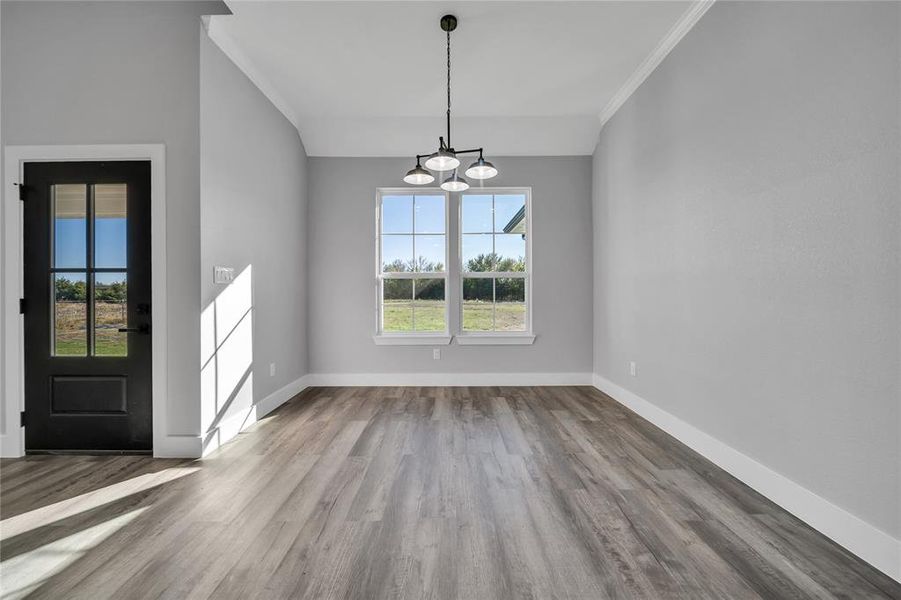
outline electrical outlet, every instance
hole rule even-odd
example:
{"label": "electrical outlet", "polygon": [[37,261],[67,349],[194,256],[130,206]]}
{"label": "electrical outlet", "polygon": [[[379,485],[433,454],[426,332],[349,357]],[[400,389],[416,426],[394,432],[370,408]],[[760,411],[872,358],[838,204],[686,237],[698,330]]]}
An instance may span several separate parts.
{"label": "electrical outlet", "polygon": [[635,361],[631,361],[629,364],[630,369],[630,373],[633,377],[637,375],[637,366]]}
{"label": "electrical outlet", "polygon": [[234,280],[234,268],[221,266],[214,266],[214,283],[219,284],[228,284]]}
{"label": "electrical outlet", "polygon": [[270,377],[275,376],[276,372],[276,363],[270,363],[269,368]]}
{"label": "electrical outlet", "polygon": [[433,359],[436,360],[440,360],[441,356],[441,350],[437,348],[433,349]]}

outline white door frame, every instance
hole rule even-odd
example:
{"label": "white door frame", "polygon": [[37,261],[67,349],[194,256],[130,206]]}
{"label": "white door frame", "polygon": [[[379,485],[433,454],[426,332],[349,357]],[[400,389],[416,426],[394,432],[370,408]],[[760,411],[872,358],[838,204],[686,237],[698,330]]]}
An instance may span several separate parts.
{"label": "white door frame", "polygon": [[0,434],[0,457],[18,457],[24,455],[24,430],[20,425],[20,411],[24,410],[24,318],[19,313],[18,302],[23,293],[23,211],[16,184],[23,182],[25,162],[47,162],[145,160],[151,161],[151,220],[152,350],[152,420],[154,455],[163,450],[166,436],[167,378],[166,365],[167,345],[166,284],[166,211],[165,146],[161,144],[136,144],[132,145],[88,145],[8,146],[4,147],[4,177],[2,209],[3,257],[2,333],[3,353],[3,383],[1,391],[3,400],[3,430]]}

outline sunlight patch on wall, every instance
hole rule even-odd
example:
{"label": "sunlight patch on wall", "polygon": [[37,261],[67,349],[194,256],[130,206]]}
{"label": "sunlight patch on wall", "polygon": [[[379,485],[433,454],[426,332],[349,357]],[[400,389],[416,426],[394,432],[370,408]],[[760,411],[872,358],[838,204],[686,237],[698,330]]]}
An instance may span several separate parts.
{"label": "sunlight patch on wall", "polygon": [[253,296],[252,265],[248,265],[201,313],[201,422],[203,434],[203,455],[207,454],[238,434],[242,428],[256,421],[253,393]]}

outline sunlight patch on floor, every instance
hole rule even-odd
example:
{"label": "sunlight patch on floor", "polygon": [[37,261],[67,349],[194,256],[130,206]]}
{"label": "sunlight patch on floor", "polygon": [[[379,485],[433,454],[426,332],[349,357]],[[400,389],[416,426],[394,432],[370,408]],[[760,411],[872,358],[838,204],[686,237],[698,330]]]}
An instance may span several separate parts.
{"label": "sunlight patch on floor", "polygon": [[0,598],[7,599],[23,598],[35,591],[47,580],[75,562],[91,549],[95,547],[144,512],[149,507],[144,507],[126,513],[112,519],[9,559],[0,563],[0,579],[3,583]]}
{"label": "sunlight patch on floor", "polygon": [[52,504],[35,509],[0,521],[0,542],[21,534],[99,507],[126,497],[175,480],[198,471],[200,467],[178,467],[165,469],[157,472],[145,474]]}

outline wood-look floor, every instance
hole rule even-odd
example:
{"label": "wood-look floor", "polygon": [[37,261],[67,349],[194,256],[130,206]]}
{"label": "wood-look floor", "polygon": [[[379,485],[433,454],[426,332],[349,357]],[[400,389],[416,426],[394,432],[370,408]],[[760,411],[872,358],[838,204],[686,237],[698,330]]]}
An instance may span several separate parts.
{"label": "wood-look floor", "polygon": [[513,388],[320,388],[306,391],[209,458],[198,461],[156,460],[144,457],[33,457],[2,462],[0,500],[3,595],[48,598],[357,598],[361,599],[628,598],[901,598],[901,587],[594,389],[576,387]]}

